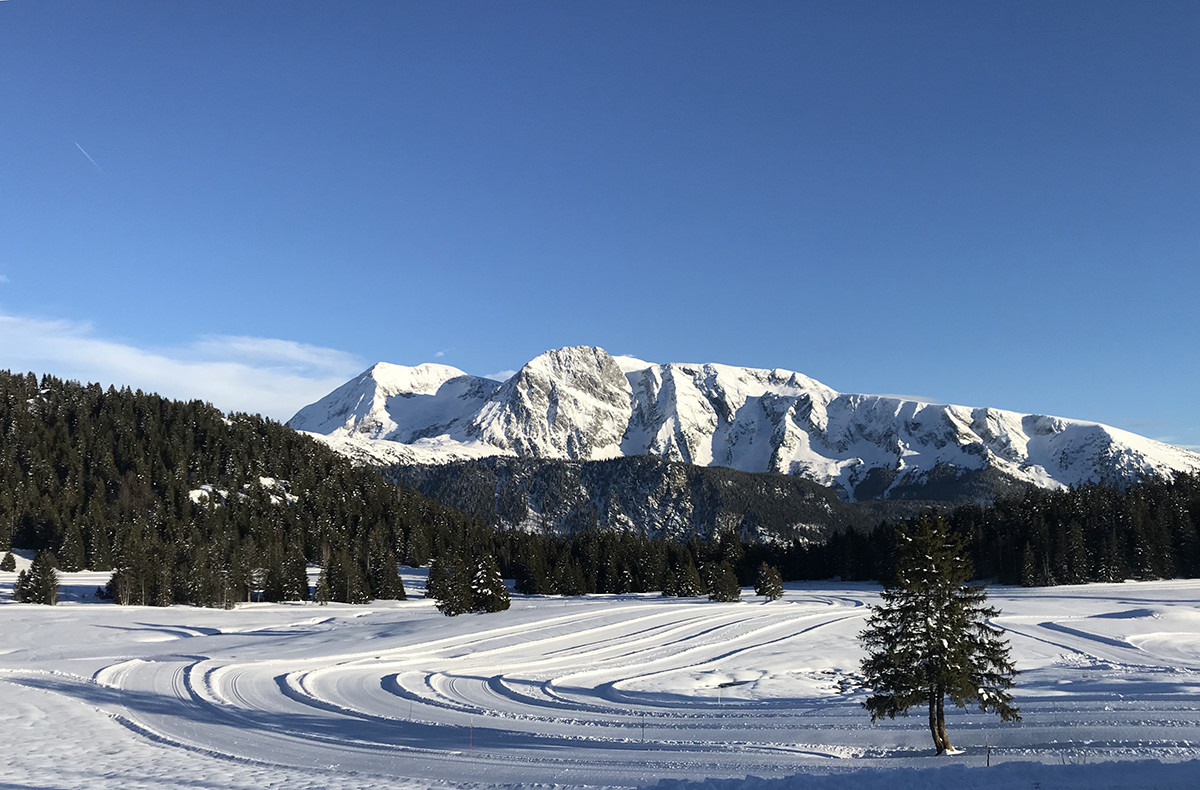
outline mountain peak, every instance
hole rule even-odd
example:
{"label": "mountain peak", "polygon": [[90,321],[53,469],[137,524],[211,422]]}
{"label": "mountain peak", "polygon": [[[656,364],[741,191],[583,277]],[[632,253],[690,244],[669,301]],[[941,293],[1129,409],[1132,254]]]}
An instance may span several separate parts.
{"label": "mountain peak", "polygon": [[474,436],[499,450],[519,455],[589,460],[620,455],[619,445],[630,410],[630,386],[623,371],[611,355],[599,347],[578,346],[547,351],[526,364],[498,390],[494,404],[473,421]]}
{"label": "mountain peak", "polygon": [[424,363],[410,367],[380,361],[359,376],[360,381],[368,377],[382,390],[390,394],[405,393],[434,395],[444,383],[452,379],[468,375],[455,367],[437,363]]}
{"label": "mountain peak", "polygon": [[631,357],[615,357],[599,347],[578,346],[550,350],[531,360],[503,384],[472,376],[447,365],[427,364],[410,367],[380,363],[294,416],[291,427],[324,435],[340,450],[383,463],[437,463],[463,458],[498,455],[583,461],[642,455],[706,466],[724,466],[748,472],[773,472],[797,475],[838,490],[845,499],[886,497],[893,492],[914,491],[926,483],[984,471],[1048,488],[1095,482],[1126,483],[1145,477],[1200,472],[1200,455],[1095,423],[992,409],[926,403],[887,396],[843,394],[807,376],[790,370],[745,368],[720,364],[646,363]]}

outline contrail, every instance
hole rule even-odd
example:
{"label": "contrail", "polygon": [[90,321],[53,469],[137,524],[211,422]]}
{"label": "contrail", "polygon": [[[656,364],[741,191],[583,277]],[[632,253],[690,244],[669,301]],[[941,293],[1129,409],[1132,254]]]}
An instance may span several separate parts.
{"label": "contrail", "polygon": [[105,174],[103,170],[100,166],[82,146],[77,142],[74,143],[80,151],[96,168],[101,174]]}

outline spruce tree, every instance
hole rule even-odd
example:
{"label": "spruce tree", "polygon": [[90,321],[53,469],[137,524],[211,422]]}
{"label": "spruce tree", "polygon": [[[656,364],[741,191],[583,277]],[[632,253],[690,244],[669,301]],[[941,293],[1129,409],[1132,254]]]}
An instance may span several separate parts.
{"label": "spruce tree", "polygon": [[436,600],[442,599],[448,592],[449,579],[446,561],[440,556],[432,559],[427,575],[425,591],[425,598]]}
{"label": "spruce tree", "polygon": [[475,610],[475,604],[472,586],[473,575],[471,566],[466,563],[461,556],[455,553],[448,553],[440,556],[434,561],[439,567],[439,579],[433,589],[426,594],[435,597],[437,609],[447,616],[454,616]]}
{"label": "spruce tree", "polygon": [[13,591],[13,600],[18,603],[29,602],[30,590],[29,574],[28,570],[23,569],[18,574],[14,582]]}
{"label": "spruce tree", "polygon": [[783,596],[782,579],[778,569],[763,561],[758,568],[755,586],[755,594],[765,597],[769,601],[776,600]]}
{"label": "spruce tree", "polygon": [[683,558],[673,565],[667,573],[663,591],[663,595],[681,597],[692,597],[704,594],[706,587],[690,556],[685,554]]}
{"label": "spruce tree", "polygon": [[21,571],[14,585],[14,600],[18,602],[51,605],[57,604],[59,581],[55,568],[56,560],[51,553],[44,551],[36,555],[28,570]]}
{"label": "spruce tree", "polygon": [[65,528],[58,554],[60,561],[60,567],[66,572],[76,572],[84,569],[86,561],[83,538],[80,528],[75,523]]}
{"label": "spruce tree", "polygon": [[309,596],[309,586],[306,561],[302,546],[298,543],[293,543],[285,556],[282,572],[284,577],[283,586],[283,600],[294,601],[306,600]]}
{"label": "spruce tree", "polygon": [[510,607],[510,597],[506,586],[502,578],[495,559],[490,553],[481,557],[476,564],[474,576],[472,582],[473,610],[479,612],[494,612],[506,610]]}
{"label": "spruce tree", "polygon": [[973,573],[962,539],[950,533],[947,519],[938,515],[927,515],[897,532],[899,554],[895,583],[886,587],[859,638],[869,655],[861,662],[862,686],[874,692],[863,704],[871,714],[872,721],[907,713],[911,706],[928,705],[930,731],[938,754],[954,751],[945,729],[944,700],[948,697],[958,708],[976,702],[982,711],[999,713],[1002,721],[1021,720],[1009,691],[1016,673],[1003,632],[989,623],[1000,611],[987,605],[984,587],[965,585]]}
{"label": "spruce tree", "polygon": [[15,570],[15,558],[11,551],[6,551],[2,559],[0,559],[0,571],[11,572]]}
{"label": "spruce tree", "polygon": [[322,567],[313,591],[313,600],[320,605],[327,605],[332,599],[328,572],[326,568]]}
{"label": "spruce tree", "polygon": [[726,562],[718,562],[706,566],[707,593],[710,600],[722,602],[734,602],[740,600],[741,591],[736,574],[732,566]]}

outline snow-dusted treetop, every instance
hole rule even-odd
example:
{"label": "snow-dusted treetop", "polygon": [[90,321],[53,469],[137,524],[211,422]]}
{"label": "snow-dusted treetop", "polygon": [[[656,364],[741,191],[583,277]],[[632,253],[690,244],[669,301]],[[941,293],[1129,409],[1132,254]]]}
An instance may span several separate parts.
{"label": "snow-dusted treetop", "polygon": [[360,460],[383,463],[435,463],[494,454],[583,461],[642,454],[700,465],[722,465],[750,472],[783,472],[839,488],[850,500],[868,477],[885,480],[883,488],[922,481],[934,468],[965,471],[989,468],[1047,488],[1102,481],[1123,483],[1149,476],[1200,471],[1200,455],[1098,423],[992,409],[926,403],[883,396],[842,394],[800,373],[709,364],[654,364],[591,347],[569,347],[543,353],[503,382],[472,376],[450,366],[431,364],[409,367],[380,363],[298,413],[289,422],[293,428],[318,434],[335,448]]}

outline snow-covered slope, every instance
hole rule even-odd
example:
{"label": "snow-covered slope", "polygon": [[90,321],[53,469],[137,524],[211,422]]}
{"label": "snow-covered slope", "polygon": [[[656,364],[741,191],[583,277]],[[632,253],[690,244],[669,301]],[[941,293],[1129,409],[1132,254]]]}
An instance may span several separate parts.
{"label": "snow-covered slope", "polygon": [[994,409],[924,403],[881,396],[842,394],[800,373],[709,364],[650,364],[588,346],[546,351],[503,383],[474,377],[447,366],[427,364],[411,368],[380,363],[316,403],[301,410],[289,423],[293,428],[322,435],[334,448],[365,462],[427,464],[494,455],[587,461],[642,454],[700,465],[721,465],[749,472],[782,472],[837,488],[847,498],[884,496],[899,486],[919,486],[929,475],[991,470],[1047,488],[1094,482],[1124,483],[1150,476],[1200,471],[1200,455],[1101,424]]}

